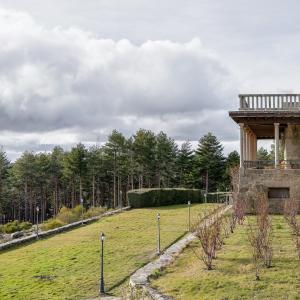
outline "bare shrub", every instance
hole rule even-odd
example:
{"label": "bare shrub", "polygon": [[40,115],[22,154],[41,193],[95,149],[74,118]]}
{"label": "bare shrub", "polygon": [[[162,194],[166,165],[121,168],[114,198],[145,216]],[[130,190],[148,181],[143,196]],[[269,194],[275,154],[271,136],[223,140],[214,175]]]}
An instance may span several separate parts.
{"label": "bare shrub", "polygon": [[272,221],[268,213],[268,201],[267,197],[265,193],[262,192],[258,194],[257,217],[257,223],[260,230],[261,238],[261,253],[264,263],[265,267],[271,267],[273,255],[272,240]]}
{"label": "bare shrub", "polygon": [[201,245],[202,250],[200,255],[199,255],[193,250],[196,255],[199,259],[203,261],[203,262],[207,268],[207,270],[212,270],[213,268],[213,259],[215,256],[216,247],[217,241],[217,232],[216,228],[212,222],[212,221],[206,218],[202,220],[198,220],[193,226],[193,232],[194,230],[196,236],[199,240]]}
{"label": "bare shrub", "polygon": [[265,193],[258,193],[256,205],[256,220],[254,224],[248,223],[248,239],[251,246],[253,263],[255,267],[255,274],[256,280],[260,280],[260,270],[263,265],[267,267],[271,267],[272,263],[273,256],[272,237],[273,232],[272,229],[272,222],[270,217],[268,213],[268,200]]}
{"label": "bare shrub", "polygon": [[236,218],[236,222],[241,225],[243,224],[245,218],[246,208],[246,199],[244,197],[240,197],[234,204],[234,214]]}
{"label": "bare shrub", "polygon": [[237,218],[235,214],[232,214],[230,217],[230,226],[229,224],[230,228],[230,232],[233,233],[237,223]]}
{"label": "bare shrub", "polygon": [[238,194],[239,190],[239,167],[237,166],[233,167],[229,170],[230,179],[231,181],[231,185],[232,195],[234,203],[237,201]]}
{"label": "bare shrub", "polygon": [[261,241],[259,229],[257,225],[258,224],[253,224],[249,223],[248,226],[248,239],[250,243],[252,252],[252,259],[255,269],[255,274],[256,280],[260,280],[260,272],[262,265],[261,246]]}
{"label": "bare shrub", "polygon": [[228,238],[231,231],[231,227],[230,223],[232,218],[231,215],[224,215],[222,223],[222,227],[224,235],[224,238]]}
{"label": "bare shrub", "polygon": [[286,200],[284,207],[284,216],[287,222],[291,229],[294,236],[294,240],[298,256],[300,259],[300,225],[298,221],[297,220],[298,207],[298,202],[293,198],[289,200]]}
{"label": "bare shrub", "polygon": [[298,222],[297,221],[298,203],[293,197],[292,199],[288,200],[286,200],[284,207],[284,216],[287,222],[291,228],[294,235],[299,236],[300,234],[300,227]]}
{"label": "bare shrub", "polygon": [[224,236],[225,238],[224,229],[225,226],[229,227],[228,222],[229,219],[223,216],[220,216],[215,210],[214,213],[206,217],[198,217],[198,220],[193,224],[192,229],[195,235],[199,239],[201,246],[201,251],[200,255],[192,248],[193,251],[198,258],[202,260],[208,270],[212,270],[214,266],[213,265],[213,261],[216,257],[216,251],[221,249],[224,244]]}

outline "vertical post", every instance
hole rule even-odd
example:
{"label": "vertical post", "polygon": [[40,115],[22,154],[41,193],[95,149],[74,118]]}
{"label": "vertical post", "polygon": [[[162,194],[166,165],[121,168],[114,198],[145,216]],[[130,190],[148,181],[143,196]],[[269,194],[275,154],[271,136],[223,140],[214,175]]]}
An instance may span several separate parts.
{"label": "vertical post", "polygon": [[188,223],[189,233],[191,230],[190,218],[191,214],[190,216],[190,211],[191,201],[188,201]]}
{"label": "vertical post", "polygon": [[39,206],[36,206],[36,238],[39,239],[39,224],[38,220],[40,219],[38,219],[39,211]]}
{"label": "vertical post", "polygon": [[120,208],[122,212],[123,206],[122,199],[123,201],[122,196],[122,192],[120,189]]}
{"label": "vertical post", "polygon": [[157,213],[157,228],[158,232],[157,232],[158,234],[158,236],[157,239],[158,237],[157,244],[158,242],[157,247],[157,255],[160,255],[160,213]]}
{"label": "vertical post", "polygon": [[81,207],[81,223],[83,226],[83,198],[80,199]]}
{"label": "vertical post", "polygon": [[101,269],[100,286],[100,291],[99,289],[100,295],[104,295],[105,293],[104,275],[104,246],[105,234],[103,233],[102,232],[100,236],[101,244]]}
{"label": "vertical post", "polygon": [[240,128],[240,168],[243,168],[244,166],[244,124],[242,123],[239,124]]}
{"label": "vertical post", "polygon": [[279,123],[274,123],[275,135],[275,168],[278,168],[279,166]]}
{"label": "vertical post", "polygon": [[249,130],[247,132],[247,138],[248,136],[247,142],[247,146],[248,160],[252,161],[250,160],[252,160],[251,157],[251,134]]}
{"label": "vertical post", "polygon": [[254,153],[254,158],[256,162],[257,159],[257,137],[255,134],[255,138]]}

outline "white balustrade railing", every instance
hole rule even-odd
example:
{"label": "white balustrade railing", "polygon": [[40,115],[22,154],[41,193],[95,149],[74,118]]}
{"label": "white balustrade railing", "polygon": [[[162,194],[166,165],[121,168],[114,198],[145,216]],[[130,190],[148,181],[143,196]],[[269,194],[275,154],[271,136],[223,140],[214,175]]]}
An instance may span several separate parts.
{"label": "white balustrade railing", "polygon": [[240,110],[300,110],[300,94],[244,94],[239,96],[240,100]]}

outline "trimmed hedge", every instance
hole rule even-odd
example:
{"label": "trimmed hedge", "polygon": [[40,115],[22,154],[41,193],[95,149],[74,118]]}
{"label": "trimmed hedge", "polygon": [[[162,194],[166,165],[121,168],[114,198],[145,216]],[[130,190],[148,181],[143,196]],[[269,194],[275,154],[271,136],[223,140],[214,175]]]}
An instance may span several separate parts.
{"label": "trimmed hedge", "polygon": [[192,203],[203,203],[204,199],[203,192],[199,189],[194,189],[172,188],[165,188],[161,189],[157,188],[150,188],[148,189],[141,189],[128,191],[128,201],[130,206],[134,208],[149,207],[161,206],[179,204],[186,204],[189,200]]}

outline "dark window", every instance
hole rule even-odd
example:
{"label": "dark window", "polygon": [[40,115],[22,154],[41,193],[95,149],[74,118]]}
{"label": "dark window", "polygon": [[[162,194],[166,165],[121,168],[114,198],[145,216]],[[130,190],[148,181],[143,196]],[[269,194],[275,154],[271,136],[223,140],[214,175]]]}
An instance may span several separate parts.
{"label": "dark window", "polygon": [[288,198],[290,197],[289,188],[269,188],[268,194],[268,198]]}

